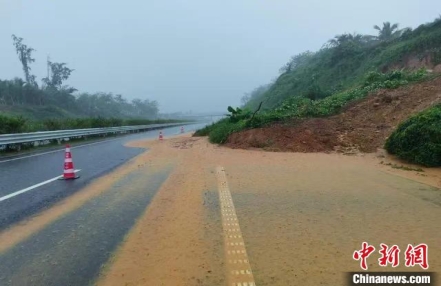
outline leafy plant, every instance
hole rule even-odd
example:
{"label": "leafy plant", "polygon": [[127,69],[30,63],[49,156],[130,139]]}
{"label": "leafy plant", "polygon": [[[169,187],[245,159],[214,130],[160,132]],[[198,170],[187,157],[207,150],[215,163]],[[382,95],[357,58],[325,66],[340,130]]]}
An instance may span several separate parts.
{"label": "leafy plant", "polygon": [[410,118],[399,125],[386,142],[385,147],[388,152],[408,161],[430,167],[441,166],[441,103],[420,113]]}
{"label": "leafy plant", "polygon": [[0,116],[0,134],[2,134],[19,133],[23,131],[25,127],[26,121],[27,120],[22,117],[18,116],[19,117],[9,117],[1,115]]}
{"label": "leafy plant", "polygon": [[62,86],[63,81],[67,80],[70,76],[70,74],[74,71],[73,69],[69,69],[66,65],[66,63],[59,63],[47,61],[49,62],[47,63],[51,70],[50,77],[43,78],[42,80],[48,87],[60,89]]}
{"label": "leafy plant", "polygon": [[378,36],[377,38],[381,41],[389,41],[398,37],[402,35],[402,33],[407,30],[406,29],[400,30],[398,29],[399,25],[400,24],[394,23],[396,24],[392,24],[389,22],[384,22],[382,27],[381,28],[377,25],[374,25],[374,29],[378,30]]}
{"label": "leafy plant", "polygon": [[244,110],[238,107],[235,110],[233,107],[229,106],[228,107],[227,109],[231,114],[228,115],[230,119],[231,122],[235,123],[241,120],[249,118],[251,116],[251,112],[248,109]]}
{"label": "leafy plant", "polygon": [[237,132],[244,129],[245,127],[245,122],[243,121],[233,122],[226,120],[222,120],[216,124],[214,128],[210,131],[209,136],[209,140],[213,143],[222,144],[226,142],[230,134]]}

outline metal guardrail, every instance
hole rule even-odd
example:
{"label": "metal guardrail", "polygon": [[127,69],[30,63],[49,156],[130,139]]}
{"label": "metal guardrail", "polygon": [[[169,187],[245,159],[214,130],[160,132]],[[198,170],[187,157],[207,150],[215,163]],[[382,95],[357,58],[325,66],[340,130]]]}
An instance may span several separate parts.
{"label": "metal guardrail", "polygon": [[100,128],[78,129],[69,130],[47,131],[40,132],[24,133],[8,134],[0,135],[0,145],[6,145],[26,143],[49,140],[60,140],[68,138],[72,138],[89,136],[94,135],[107,134],[128,133],[134,131],[145,131],[158,129],[166,127],[171,127],[175,126],[184,125],[184,123],[172,123],[168,124],[153,124],[149,125],[127,126],[116,127]]}

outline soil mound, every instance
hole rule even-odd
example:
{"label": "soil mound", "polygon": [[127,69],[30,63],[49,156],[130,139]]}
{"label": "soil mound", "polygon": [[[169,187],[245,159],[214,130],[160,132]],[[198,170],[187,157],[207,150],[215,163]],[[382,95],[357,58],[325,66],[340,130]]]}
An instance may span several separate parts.
{"label": "soil mound", "polygon": [[392,90],[381,90],[347,106],[339,114],[325,118],[315,118],[300,120],[293,120],[289,122],[273,124],[266,127],[238,132],[230,135],[226,145],[232,148],[248,149],[253,148],[263,148],[269,151],[314,152],[330,152],[337,151],[346,153],[359,152],[374,152],[383,147],[385,141],[398,125],[408,117],[429,107],[441,102],[441,76],[432,80]]}

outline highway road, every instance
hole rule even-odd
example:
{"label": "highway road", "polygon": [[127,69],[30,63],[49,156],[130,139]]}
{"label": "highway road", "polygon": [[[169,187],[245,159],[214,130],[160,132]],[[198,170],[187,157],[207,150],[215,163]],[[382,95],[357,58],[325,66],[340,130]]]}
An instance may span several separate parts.
{"label": "highway road", "polygon": [[[368,260],[369,271],[421,271],[421,266],[408,267],[404,265],[405,246],[426,243],[429,249],[429,271],[441,271],[441,247],[439,243],[441,207],[441,173],[439,169],[424,168],[424,172],[396,169],[381,163],[376,156],[345,156],[337,154],[312,154],[265,152],[257,150],[235,150],[209,144],[205,138],[193,138],[189,134],[169,138],[180,133],[178,128],[164,129],[165,141],[157,141],[158,131],[142,133],[72,148],[73,162],[81,177],[73,181],[53,181],[29,190],[33,186],[61,175],[64,157],[63,150],[0,161],[1,188],[0,207],[2,226],[0,233],[0,286],[41,286],[76,285],[116,286],[125,285],[168,286],[231,285],[235,286],[344,285],[345,273],[360,271],[360,261],[353,260],[353,254],[366,241],[377,249]],[[383,267],[378,264],[380,243],[400,246],[402,258],[398,267]],[[389,158],[380,158],[386,162],[397,163]],[[186,126],[187,131],[202,126]]]}
{"label": "highway road", "polygon": [[[42,186],[34,188],[38,184],[55,178],[63,173],[64,155],[64,148],[54,151],[38,153],[33,155],[25,155],[21,157],[10,159],[0,159],[0,231],[9,225],[50,206],[54,203],[76,192],[94,179],[103,175],[144,151],[144,148],[130,148],[123,146],[128,142],[141,139],[158,138],[158,130],[145,132],[82,145],[71,149],[75,168],[79,170],[80,180],[68,181],[55,180]],[[163,129],[164,137],[173,136],[180,133],[180,127]],[[206,124],[192,124],[184,127],[187,132],[195,130]],[[10,198],[6,196],[29,188],[33,189]]]}

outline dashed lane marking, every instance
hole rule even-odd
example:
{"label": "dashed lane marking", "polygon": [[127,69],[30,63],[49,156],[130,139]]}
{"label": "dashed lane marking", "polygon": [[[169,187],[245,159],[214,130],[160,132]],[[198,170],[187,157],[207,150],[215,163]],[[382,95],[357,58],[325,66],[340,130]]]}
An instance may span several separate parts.
{"label": "dashed lane marking", "polygon": [[237,217],[234,205],[228,185],[224,167],[218,167],[217,170],[218,189],[221,208],[222,221],[226,254],[226,259],[229,263],[228,278],[231,286],[256,286],[246,250],[245,245]]}

